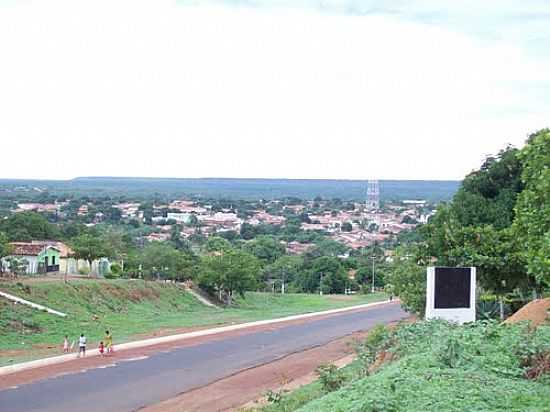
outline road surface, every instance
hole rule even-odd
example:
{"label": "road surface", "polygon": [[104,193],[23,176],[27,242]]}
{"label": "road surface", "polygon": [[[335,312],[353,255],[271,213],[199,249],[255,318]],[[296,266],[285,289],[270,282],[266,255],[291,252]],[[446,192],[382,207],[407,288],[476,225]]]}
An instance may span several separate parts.
{"label": "road surface", "polygon": [[354,312],[346,312],[297,324],[274,326],[267,330],[255,331],[248,334],[233,336],[159,353],[148,357],[137,357],[133,360],[117,361],[115,366],[92,369],[79,373],[60,376],[0,391],[0,411],[19,412],[96,412],[117,412],[134,411],[144,406],[151,405],[245,369],[272,361],[293,353],[317,346],[360,330],[366,330],[380,323],[387,323],[404,318],[408,315],[400,309],[399,302]]}

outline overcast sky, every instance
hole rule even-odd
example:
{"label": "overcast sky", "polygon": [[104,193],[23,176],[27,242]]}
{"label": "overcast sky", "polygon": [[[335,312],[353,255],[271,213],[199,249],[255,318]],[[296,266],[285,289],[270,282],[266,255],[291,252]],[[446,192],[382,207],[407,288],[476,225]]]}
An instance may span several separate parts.
{"label": "overcast sky", "polygon": [[550,0],[423,1],[303,1],[159,1],[26,1],[0,0],[0,178],[68,178],[83,176],[241,177],[379,179],[459,179],[508,143],[521,145],[529,133],[550,125]]}

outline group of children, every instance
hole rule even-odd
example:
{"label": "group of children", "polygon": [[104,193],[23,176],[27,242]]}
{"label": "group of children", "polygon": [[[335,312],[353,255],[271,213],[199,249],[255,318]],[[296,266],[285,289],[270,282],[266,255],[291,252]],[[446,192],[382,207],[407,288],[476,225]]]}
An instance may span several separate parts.
{"label": "group of children", "polygon": [[[107,330],[105,333],[104,340],[100,342],[98,347],[100,355],[103,356],[106,354],[110,355],[114,352],[112,334]],[[85,335],[81,334],[78,340],[79,350],[78,357],[85,356],[86,354],[87,339]],[[74,340],[70,345],[69,342],[68,335],[65,335],[63,346],[63,353],[69,353],[74,348],[75,342]]]}

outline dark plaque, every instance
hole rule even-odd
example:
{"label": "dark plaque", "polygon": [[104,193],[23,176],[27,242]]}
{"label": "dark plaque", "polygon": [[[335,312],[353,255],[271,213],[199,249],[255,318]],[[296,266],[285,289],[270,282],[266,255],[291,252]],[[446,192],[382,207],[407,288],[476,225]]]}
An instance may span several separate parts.
{"label": "dark plaque", "polygon": [[467,268],[435,267],[435,309],[466,308],[470,308],[470,287],[471,279],[470,275],[471,269]]}

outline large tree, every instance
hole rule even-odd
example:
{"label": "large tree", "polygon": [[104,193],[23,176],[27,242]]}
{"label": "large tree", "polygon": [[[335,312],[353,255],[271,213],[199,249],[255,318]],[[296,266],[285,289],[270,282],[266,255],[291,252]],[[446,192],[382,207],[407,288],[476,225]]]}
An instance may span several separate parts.
{"label": "large tree", "polygon": [[466,177],[461,187],[449,205],[441,206],[435,216],[421,230],[424,236],[427,248],[424,253],[435,258],[438,265],[472,265],[478,267],[478,278],[482,287],[501,295],[518,288],[525,290],[533,287],[535,281],[527,274],[525,263],[520,253],[520,245],[510,230],[514,215],[514,204],[523,187],[521,180],[522,165],[518,159],[518,150],[508,147],[495,157],[489,157],[480,168]]}
{"label": "large tree", "polygon": [[249,253],[255,256],[264,263],[273,263],[278,258],[284,255],[286,251],[285,246],[272,236],[263,235],[255,238],[256,239],[251,240],[244,244],[243,249]]}
{"label": "large tree", "polygon": [[74,238],[70,244],[73,251],[73,256],[78,259],[86,260],[88,262],[90,270],[89,274],[91,274],[92,263],[93,261],[102,257],[106,257],[110,255],[110,253],[107,249],[105,242],[99,237],[89,233],[84,233]]}
{"label": "large tree", "polygon": [[202,286],[210,290],[218,292],[221,301],[225,297],[227,303],[231,304],[235,292],[243,296],[245,291],[254,289],[257,285],[259,271],[261,266],[259,260],[255,257],[243,251],[231,249],[219,254],[207,255],[202,258],[199,282]]}
{"label": "large tree", "polygon": [[179,251],[167,243],[153,242],[147,245],[134,261],[133,265],[140,264],[142,273],[146,278],[169,279],[180,281],[185,281],[194,277],[198,263],[195,256],[190,251]]}
{"label": "large tree", "polygon": [[295,256],[285,255],[278,258],[272,263],[266,266],[262,272],[264,280],[269,283],[281,285],[281,292],[284,293],[286,289],[286,285],[296,280],[300,276],[303,271],[303,265],[304,261],[301,256]]}
{"label": "large tree", "polygon": [[295,281],[296,285],[301,288],[304,292],[314,293],[320,290],[324,293],[343,293],[345,289],[350,283],[347,273],[343,266],[338,258],[329,256],[324,256],[314,259],[309,262],[307,270]]}
{"label": "large tree", "polygon": [[516,219],[514,223],[513,234],[519,240],[521,252],[527,262],[528,273],[536,278],[539,283],[550,287],[550,129],[543,129],[529,138],[528,143],[521,151],[518,156],[523,166],[522,179],[525,188],[519,196],[515,211]]}

